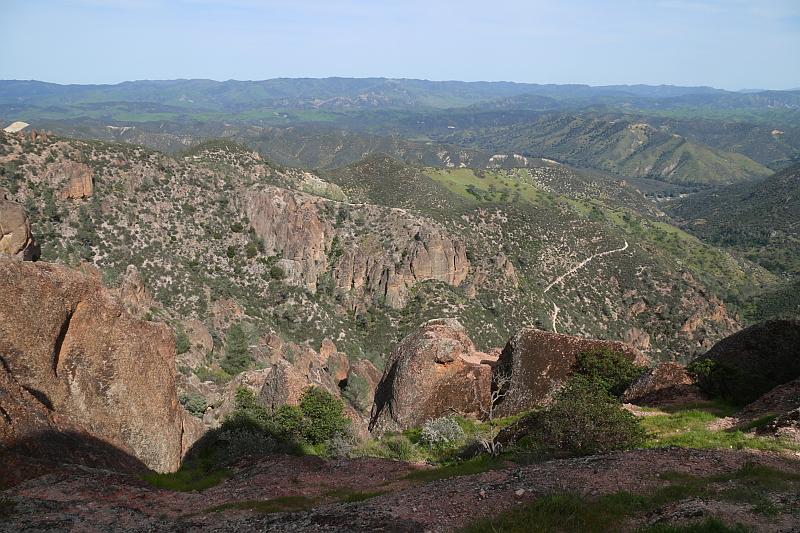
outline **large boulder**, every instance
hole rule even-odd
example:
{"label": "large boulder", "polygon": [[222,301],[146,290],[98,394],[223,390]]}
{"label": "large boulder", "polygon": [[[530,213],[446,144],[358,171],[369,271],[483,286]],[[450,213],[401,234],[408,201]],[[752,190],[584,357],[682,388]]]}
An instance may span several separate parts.
{"label": "large boulder", "polygon": [[622,401],[639,405],[652,405],[683,404],[697,402],[705,399],[695,381],[683,365],[673,362],[664,362],[648,370],[628,387],[621,397]]}
{"label": "large boulder", "polygon": [[467,335],[463,326],[455,319],[435,319],[424,324],[417,330],[403,339],[388,358],[384,372],[376,391],[369,429],[374,432],[401,430],[420,425],[428,420],[451,414],[481,416],[488,406],[491,381],[491,356],[478,352]]}
{"label": "large boulder", "polygon": [[25,210],[20,204],[6,199],[4,191],[0,190],[0,256],[4,255],[27,261],[36,261],[40,255],[40,249],[32,235],[29,219]]}
{"label": "large boulder", "polygon": [[749,327],[720,341],[692,364],[699,374],[700,386],[712,394],[721,396],[735,404],[744,405],[755,400],[775,387],[800,377],[800,321],[792,320],[776,320]]}
{"label": "large boulder", "polygon": [[638,364],[645,364],[646,360],[642,354],[632,347],[622,342],[592,339],[540,330],[532,327],[522,329],[512,338],[503,350],[494,371],[496,383],[500,376],[510,380],[503,389],[505,394],[498,403],[497,413],[504,417],[544,405],[573,372],[577,354],[594,349],[607,349],[623,353]]}
{"label": "large boulder", "polygon": [[0,354],[3,366],[18,383],[50,411],[94,436],[134,456],[156,471],[172,471],[178,468],[184,452],[198,433],[198,422],[187,415],[177,401],[175,378],[175,345],[171,330],[163,324],[144,321],[131,317],[108,290],[96,279],[63,266],[0,259]]}

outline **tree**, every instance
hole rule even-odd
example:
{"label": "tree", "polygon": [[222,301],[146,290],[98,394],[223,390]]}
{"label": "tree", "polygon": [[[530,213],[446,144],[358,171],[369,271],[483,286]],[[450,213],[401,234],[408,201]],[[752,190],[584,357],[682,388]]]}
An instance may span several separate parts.
{"label": "tree", "polygon": [[249,336],[240,322],[233,325],[228,329],[225,340],[225,355],[220,365],[228,374],[235,375],[247,369],[252,362],[249,345]]}
{"label": "tree", "polygon": [[496,406],[506,395],[512,383],[512,376],[508,373],[500,372],[492,375],[492,391],[491,389],[488,405],[485,405],[481,402],[476,389],[474,391],[477,402],[486,422],[488,423],[488,428],[484,433],[478,437],[478,442],[484,449],[488,453],[492,456],[497,456],[501,453],[502,445],[497,439],[501,428],[496,424],[495,415],[495,410]]}

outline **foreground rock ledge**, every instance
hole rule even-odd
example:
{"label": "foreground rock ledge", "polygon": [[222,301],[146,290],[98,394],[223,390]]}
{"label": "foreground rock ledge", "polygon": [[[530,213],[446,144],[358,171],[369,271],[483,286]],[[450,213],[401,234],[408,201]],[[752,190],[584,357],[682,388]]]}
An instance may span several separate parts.
{"label": "foreground rock ledge", "polygon": [[[198,424],[187,416],[178,403],[175,382],[175,345],[171,331],[165,325],[132,318],[96,279],[60,265],[23,262],[0,258],[0,354],[4,371],[52,414],[87,433],[135,457],[150,468],[161,472],[177,470],[184,453],[199,434]],[[24,434],[29,420],[0,417],[4,447],[12,449],[15,439]],[[10,393],[3,389],[0,402]]]}

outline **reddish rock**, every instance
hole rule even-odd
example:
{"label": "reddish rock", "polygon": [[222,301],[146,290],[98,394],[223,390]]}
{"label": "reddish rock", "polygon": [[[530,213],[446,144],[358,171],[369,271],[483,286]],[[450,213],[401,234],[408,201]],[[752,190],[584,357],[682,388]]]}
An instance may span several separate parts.
{"label": "reddish rock", "polygon": [[639,405],[646,405],[655,406],[659,405],[697,402],[705,399],[694,379],[686,370],[684,366],[674,362],[664,362],[646,372],[632,384],[622,395],[622,401]]}
{"label": "reddish rock", "polygon": [[0,260],[0,350],[4,366],[18,383],[55,413],[89,433],[133,455],[155,471],[176,470],[189,443],[183,438],[193,434],[193,423],[178,404],[175,381],[175,346],[171,330],[162,324],[134,319],[97,280],[65,267],[51,264]]}
{"label": "reddish rock", "polygon": [[32,235],[28,216],[24,208],[15,202],[6,199],[5,194],[0,191],[0,256],[4,255],[27,261],[34,261],[39,259],[40,249]]}
{"label": "reddish rock", "polygon": [[49,166],[47,172],[47,176],[62,187],[61,196],[64,199],[79,199],[88,198],[93,195],[93,180],[91,168],[85,164],[72,161],[64,161]]}
{"label": "reddish rock", "polygon": [[376,432],[405,429],[420,425],[428,420],[454,413],[465,415],[481,416],[489,401],[491,367],[487,364],[477,364],[467,361],[488,359],[486,354],[479,355],[461,324],[456,319],[436,319],[423,324],[418,330],[404,338],[388,358],[385,370],[376,391],[369,430]]}
{"label": "reddish rock", "polygon": [[572,373],[577,354],[584,351],[601,348],[622,352],[638,364],[644,365],[647,361],[639,351],[626,344],[617,341],[599,340],[549,332],[529,327],[523,329],[510,340],[504,349],[495,368],[495,374],[510,376],[511,382],[506,394],[498,406],[498,413],[502,416],[511,415],[546,404],[554,393]]}

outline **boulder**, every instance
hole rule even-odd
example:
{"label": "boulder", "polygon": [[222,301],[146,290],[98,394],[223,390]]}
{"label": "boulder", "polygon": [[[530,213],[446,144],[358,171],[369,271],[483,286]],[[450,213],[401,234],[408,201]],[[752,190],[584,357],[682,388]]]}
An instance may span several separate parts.
{"label": "boulder", "polygon": [[775,387],[800,377],[800,320],[775,320],[749,327],[721,340],[695,362],[711,369],[709,374],[700,377],[700,386],[715,395],[720,395],[737,404],[744,405],[755,400]]}
{"label": "boulder", "polygon": [[451,414],[469,415],[480,417],[489,404],[491,366],[478,361],[486,361],[490,357],[477,351],[462,325],[456,319],[436,319],[427,322],[414,332],[403,339],[388,358],[384,372],[376,391],[370,423],[370,431],[377,432],[401,430],[420,425],[428,420]]}
{"label": "boulder", "polygon": [[0,259],[0,351],[3,366],[21,386],[52,412],[93,435],[136,457],[151,469],[164,472],[177,469],[195,431],[198,422],[185,413],[177,401],[175,374],[175,345],[171,330],[163,324],[143,321],[131,317],[108,290],[97,280],[66,267],[52,264],[23,262]]}
{"label": "boulder", "polygon": [[[800,408],[800,377],[787,383],[779,385],[746,406],[734,415],[735,422],[733,426],[742,429],[748,427],[758,420],[768,416],[775,416],[776,420]],[[772,427],[768,426],[758,429],[759,432],[769,432],[774,433],[777,426]]]}
{"label": "boulder", "polygon": [[497,413],[501,416],[507,416],[544,405],[551,399],[552,395],[566,380],[572,374],[577,354],[586,351],[599,348],[617,351],[625,354],[638,364],[647,364],[644,356],[637,350],[622,342],[592,339],[540,330],[532,327],[521,329],[505,346],[494,369],[495,381],[501,376],[507,377],[510,381],[504,397],[499,400]]}
{"label": "boulder", "polygon": [[6,199],[5,194],[0,193],[0,256],[4,255],[27,261],[37,261],[40,255],[40,248],[32,236],[29,219],[25,210],[20,204]]}
{"label": "boulder", "polygon": [[53,411],[18,382],[6,368],[0,366],[0,451],[0,487],[10,486],[39,475],[53,472],[60,464],[70,463],[131,473],[140,473],[146,471],[145,465],[133,456],[105,441],[97,438],[80,426]]}
{"label": "boulder", "polygon": [[654,406],[667,404],[690,403],[702,401],[704,398],[693,377],[689,374],[684,366],[674,362],[664,362],[646,372],[630,385],[621,398],[623,402],[644,405]]}

